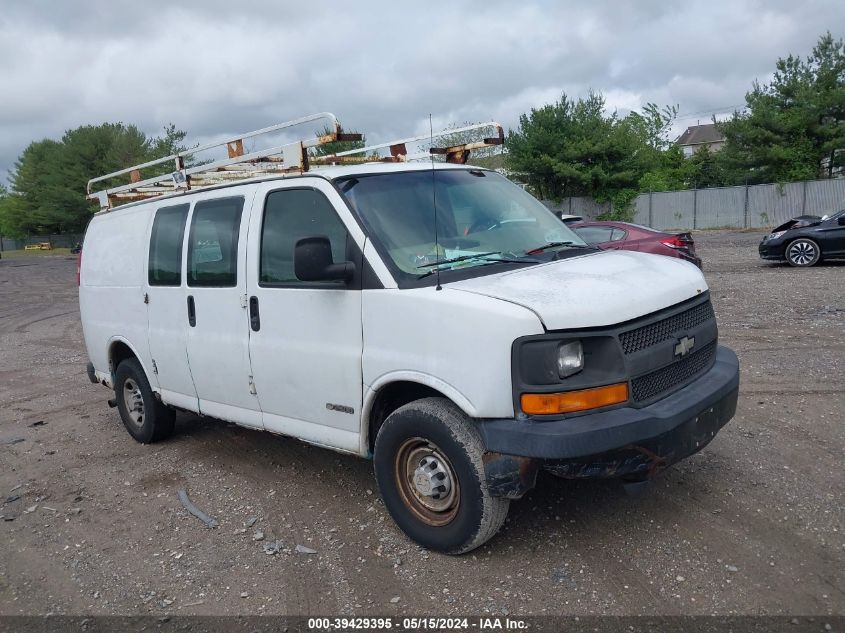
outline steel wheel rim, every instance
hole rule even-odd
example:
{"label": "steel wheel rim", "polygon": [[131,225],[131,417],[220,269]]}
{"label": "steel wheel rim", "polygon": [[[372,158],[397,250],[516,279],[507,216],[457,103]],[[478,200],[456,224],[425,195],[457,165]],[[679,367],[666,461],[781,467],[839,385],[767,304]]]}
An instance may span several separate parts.
{"label": "steel wheel rim", "polygon": [[442,526],[451,522],[457,514],[460,500],[460,488],[451,463],[442,451],[433,442],[415,436],[403,442],[396,454],[394,465],[394,474],[397,486],[404,503],[418,519],[431,526]]}
{"label": "steel wheel rim", "polygon": [[790,246],[789,251],[791,261],[800,265],[806,265],[812,262],[816,254],[816,250],[814,246],[808,242],[803,241],[794,243]]}
{"label": "steel wheel rim", "polygon": [[145,415],[144,406],[143,395],[137,383],[131,378],[127,378],[124,383],[123,388],[123,399],[126,411],[128,416],[134,425],[139,427],[143,425]]}

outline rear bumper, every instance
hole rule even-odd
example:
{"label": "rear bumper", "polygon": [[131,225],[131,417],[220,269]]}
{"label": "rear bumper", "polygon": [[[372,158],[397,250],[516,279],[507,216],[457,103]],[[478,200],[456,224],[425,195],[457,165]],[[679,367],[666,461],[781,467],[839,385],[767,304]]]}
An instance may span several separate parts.
{"label": "rear bumper", "polygon": [[555,421],[542,422],[510,419],[479,421],[478,427],[487,451],[484,459],[488,482],[494,495],[517,497],[532,487],[538,470],[542,468],[568,478],[591,478],[624,477],[636,479],[648,478],[670,465],[702,449],[734,415],[738,398],[739,364],[734,351],[719,346],[713,367],[694,382],[649,406],[638,409],[627,407]]}
{"label": "rear bumper", "polygon": [[684,253],[680,253],[680,258],[692,263],[698,267],[698,268],[703,269],[702,263],[702,259],[696,255],[692,254]]}

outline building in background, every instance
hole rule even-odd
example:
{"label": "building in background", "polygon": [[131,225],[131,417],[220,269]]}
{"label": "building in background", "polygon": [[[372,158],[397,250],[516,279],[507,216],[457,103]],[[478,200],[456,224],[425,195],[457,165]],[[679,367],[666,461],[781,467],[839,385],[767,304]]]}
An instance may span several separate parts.
{"label": "building in background", "polygon": [[717,129],[716,124],[710,124],[698,125],[688,127],[676,142],[682,149],[685,157],[689,158],[695,154],[701,147],[705,146],[711,151],[717,151],[721,149],[726,140],[724,135]]}

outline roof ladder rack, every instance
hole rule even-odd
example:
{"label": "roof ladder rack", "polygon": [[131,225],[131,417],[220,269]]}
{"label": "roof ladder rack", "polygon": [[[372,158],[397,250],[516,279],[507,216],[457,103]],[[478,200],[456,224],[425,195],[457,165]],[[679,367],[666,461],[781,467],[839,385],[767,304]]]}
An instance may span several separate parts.
{"label": "roof ladder rack", "polygon": [[[420,135],[321,156],[310,155],[307,149],[339,141],[361,141],[363,135],[344,133],[335,116],[327,112],[310,115],[183,151],[173,155],[139,164],[89,180],[87,187],[87,199],[98,203],[101,211],[109,210],[116,204],[131,202],[263,176],[277,174],[283,175],[308,171],[311,166],[384,162],[404,162],[444,154],[446,162],[465,164],[473,150],[504,144],[504,131],[500,124],[492,121]],[[257,151],[245,152],[244,140],[276,133],[286,129],[322,120],[328,133]],[[483,130],[492,131],[494,135],[480,138],[480,140],[441,147],[431,147],[427,153],[408,154],[407,144]],[[228,158],[189,166],[192,157],[201,152],[225,147]],[[142,171],[155,169],[154,175],[142,179]],[[127,178],[129,183],[113,185],[114,180]],[[378,152],[389,147],[389,156],[380,156]],[[98,182],[105,188],[94,192],[94,187]]]}
{"label": "roof ladder rack", "polygon": [[[456,128],[446,129],[435,132],[345,151],[318,157],[312,157],[311,161],[314,165],[337,164],[355,164],[373,162],[404,162],[423,158],[433,155],[446,155],[446,162],[462,164],[466,163],[472,150],[504,144],[504,131],[502,125],[493,121]],[[486,129],[492,129],[497,136],[485,137],[478,141],[443,147],[431,147],[428,153],[409,154],[406,144],[468,132]],[[372,153],[385,148],[389,148],[390,157],[374,158]]]}
{"label": "roof ladder rack", "polygon": [[[139,164],[89,180],[87,187],[87,199],[98,202],[101,210],[111,209],[114,202],[130,202],[267,174],[299,172],[307,171],[309,166],[308,148],[339,141],[357,141],[362,139],[361,134],[345,134],[333,113],[323,112],[281,123],[219,141],[198,146],[173,155]],[[282,145],[248,153],[244,151],[244,140],[274,133],[293,127],[321,120],[326,121],[326,129],[333,130],[327,134],[300,140]],[[194,166],[185,166],[196,153],[226,146],[228,158]],[[104,183],[127,175],[130,183],[108,187],[98,191],[93,191],[95,183]],[[157,167],[158,175],[142,179],[141,171]],[[174,171],[165,171],[169,163],[174,167]]]}

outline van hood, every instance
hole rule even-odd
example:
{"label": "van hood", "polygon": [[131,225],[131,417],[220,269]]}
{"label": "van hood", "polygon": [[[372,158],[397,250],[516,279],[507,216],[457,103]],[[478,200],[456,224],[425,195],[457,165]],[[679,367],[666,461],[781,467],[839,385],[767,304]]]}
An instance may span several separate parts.
{"label": "van hood", "polygon": [[662,309],[699,295],[708,289],[703,275],[696,266],[678,258],[627,251],[605,251],[448,284],[448,289],[479,294],[520,305],[534,312],[547,330],[586,328],[618,324]]}

